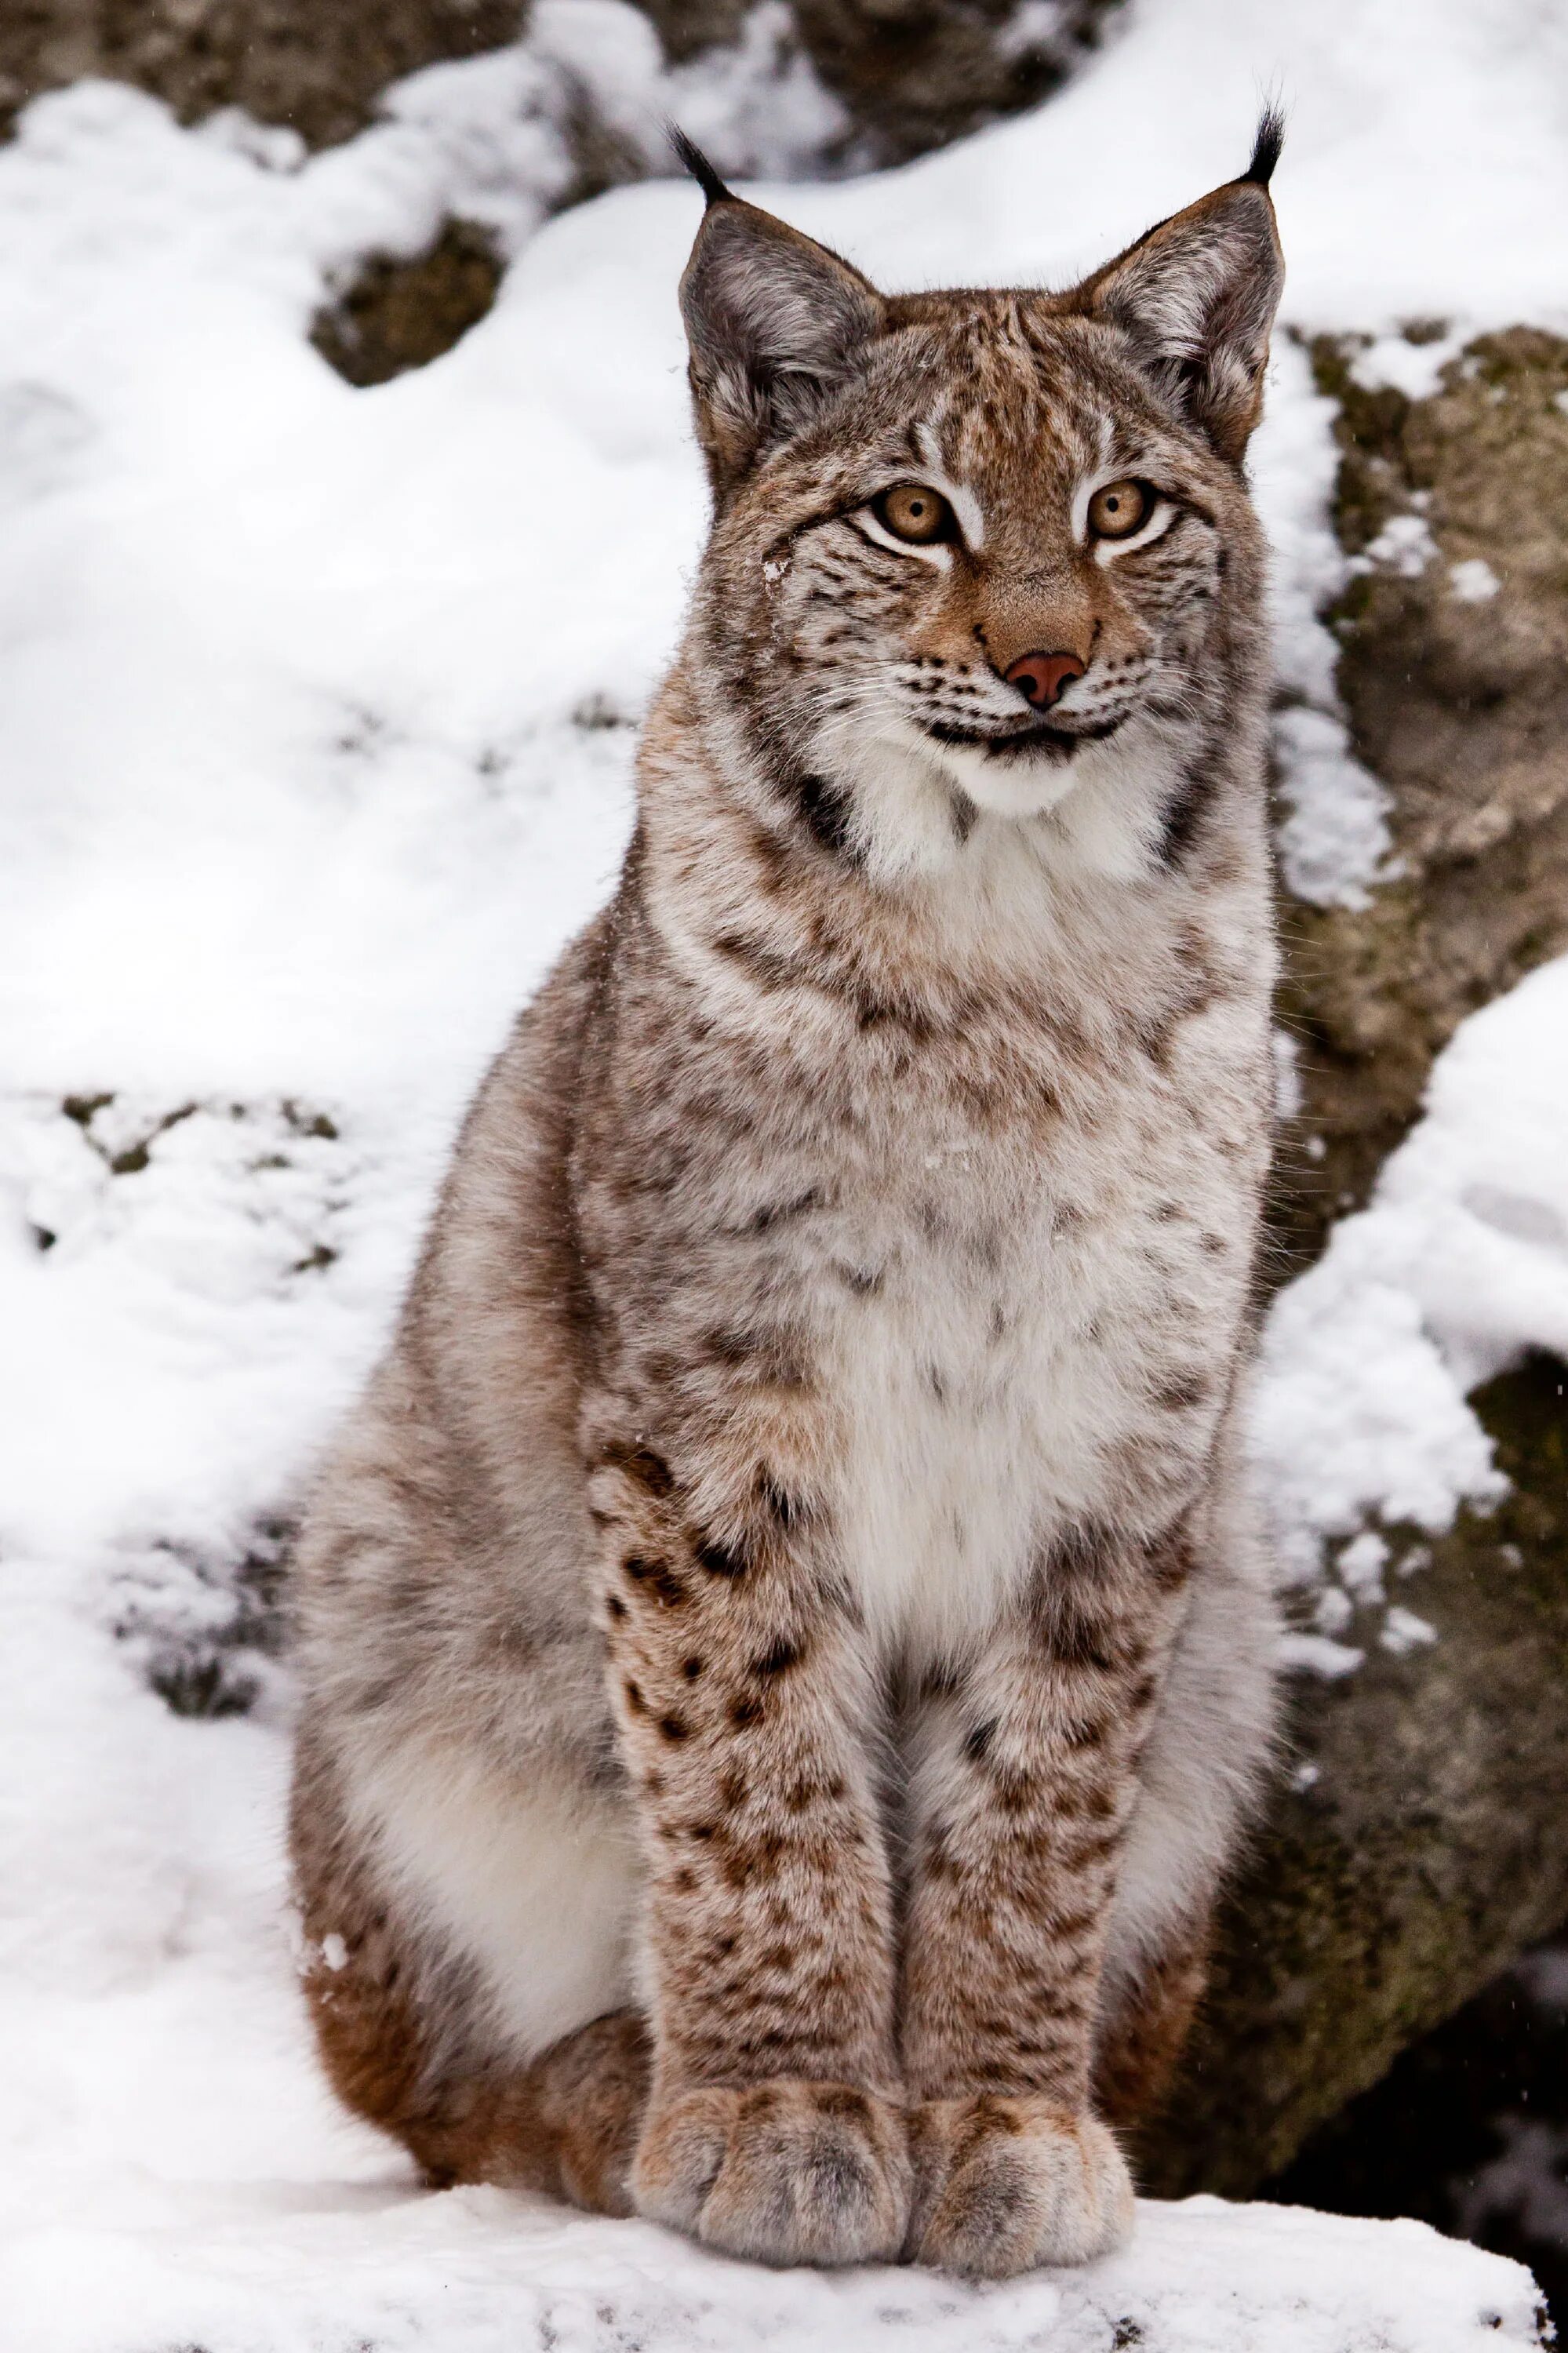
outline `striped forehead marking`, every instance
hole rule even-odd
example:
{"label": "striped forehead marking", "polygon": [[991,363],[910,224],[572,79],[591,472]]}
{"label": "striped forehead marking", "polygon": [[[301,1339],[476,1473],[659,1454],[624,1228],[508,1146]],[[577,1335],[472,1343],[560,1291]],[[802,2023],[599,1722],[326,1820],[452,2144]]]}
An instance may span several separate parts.
{"label": "striped forehead marking", "polygon": [[916,442],[933,484],[947,498],[959,522],[966,542],[975,551],[984,545],[984,512],[979,499],[971,488],[956,480],[946,467],[936,428],[927,421],[916,426]]}

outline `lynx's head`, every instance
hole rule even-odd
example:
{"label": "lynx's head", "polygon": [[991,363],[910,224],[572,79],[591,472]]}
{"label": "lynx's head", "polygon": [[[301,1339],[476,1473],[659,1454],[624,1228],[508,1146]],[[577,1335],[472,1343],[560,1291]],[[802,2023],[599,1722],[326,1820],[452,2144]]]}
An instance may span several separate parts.
{"label": "lynx's head", "polygon": [[696,419],[716,507],[699,586],[694,635],[709,728],[719,730],[726,773],[746,776],[776,822],[804,826],[825,849],[886,871],[927,868],[962,845],[979,816],[1039,819],[1091,782],[1101,797],[1121,792],[1128,824],[1156,857],[1207,735],[1249,721],[1243,670],[1263,670],[1256,641],[1262,554],[1240,468],[1256,417],[1282,269],[1267,184],[1281,142],[1275,115],[1265,116],[1249,167],[1066,292],[966,290],[888,297],[827,248],[734,195],[683,142],[708,205],[682,287]]}

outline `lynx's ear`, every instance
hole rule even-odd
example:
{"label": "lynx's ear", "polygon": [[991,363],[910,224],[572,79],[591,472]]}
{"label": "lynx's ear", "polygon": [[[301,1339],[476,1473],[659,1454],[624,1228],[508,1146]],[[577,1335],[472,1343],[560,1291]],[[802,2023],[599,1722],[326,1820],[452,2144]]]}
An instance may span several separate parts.
{"label": "lynx's ear", "polygon": [[1232,462],[1239,461],[1260,414],[1270,331],[1283,284],[1282,259],[1267,186],[1284,139],[1281,116],[1271,107],[1262,117],[1247,172],[1155,227],[1085,284],[1079,292],[1091,312],[1125,330],[1139,362],[1171,402]]}
{"label": "lynx's ear", "polygon": [[828,393],[849,374],[861,349],[876,333],[883,313],[881,298],[868,281],[838,256],[767,213],[734,196],[700,153],[678,132],[673,134],[677,151],[705,193],[707,208],[681,284],[680,300],[690,348],[690,373],[698,431],[719,502],[768,448],[805,425]]}

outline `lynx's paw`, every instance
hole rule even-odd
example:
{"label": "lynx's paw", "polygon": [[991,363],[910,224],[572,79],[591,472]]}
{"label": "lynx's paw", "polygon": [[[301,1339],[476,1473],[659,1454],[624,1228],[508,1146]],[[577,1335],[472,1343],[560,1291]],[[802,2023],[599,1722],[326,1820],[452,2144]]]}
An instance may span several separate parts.
{"label": "lynx's paw", "polygon": [[655,2103],[648,2116],[632,2171],[631,2192],[639,2212],[732,2253],[774,2263],[842,2264],[896,2260],[906,2236],[912,2181],[903,2113],[885,2099],[844,2084],[780,2079],[742,2088],[702,2087]]}
{"label": "lynx's paw", "polygon": [[925,2104],[912,2111],[910,2130],[916,2184],[907,2249],[914,2262],[971,2275],[1000,2277],[1044,2264],[1080,2263],[1112,2250],[1128,2236],[1133,2219],[1133,2191],[1127,2166],[1108,2129],[1092,2116],[1072,2114],[1042,2098],[985,2095]]}

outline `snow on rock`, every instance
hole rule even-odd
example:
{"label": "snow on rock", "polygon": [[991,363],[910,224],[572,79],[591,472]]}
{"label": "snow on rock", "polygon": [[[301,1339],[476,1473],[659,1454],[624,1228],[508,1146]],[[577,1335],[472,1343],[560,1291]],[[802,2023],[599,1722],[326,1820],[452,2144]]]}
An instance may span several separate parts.
{"label": "snow on rock", "polygon": [[[594,167],[621,177],[679,173],[665,126],[677,120],[726,173],[792,174],[845,167],[855,159],[853,127],[841,101],[825,89],[796,41],[783,0],[761,0],[740,19],[735,39],[683,66],[667,67],[653,24],[627,0],[535,0],[523,38],[504,49],[426,67],[384,93],[377,123],[355,142],[318,156],[308,169],[312,203],[334,181],[365,197],[377,187],[401,196],[403,218],[383,221],[376,249],[397,255],[418,249],[448,214],[487,226],[508,254],[518,251],[551,210],[570,197],[580,170],[579,142],[587,135]],[[304,162],[304,145],[291,131],[260,127],[231,109],[205,126],[203,132],[277,170],[294,171]]]}
{"label": "snow on rock", "polygon": [[[1086,2277],[972,2292],[905,2274],[823,2281],[718,2265],[641,2226],[602,2227],[474,2193],[418,2197],[385,2146],[335,2112],[310,2058],[292,1986],[281,1844],[288,1683],[269,1646],[268,1585],[313,1452],[384,1336],[454,1123],[512,1011],[609,885],[629,826],[632,728],[673,645],[704,518],[673,293],[699,199],[672,181],[620,191],[537,228],[567,170],[552,97],[583,64],[587,0],[536,10],[533,47],[415,77],[362,137],[318,156],[230,118],[189,132],[133,90],[87,85],[37,103],[0,157],[0,2313],[27,2353],[533,2344],[849,2342],[1345,2352],[1530,2342],[1529,2290],[1517,2270],[1411,2230],[1202,2205],[1145,2210],[1132,2253]],[[1372,332],[1396,359],[1412,314],[1474,328],[1558,317],[1567,161],[1555,96],[1568,55],[1568,6],[1431,0],[1415,41],[1404,0],[1150,0],[1049,107],[892,174],[761,193],[889,283],[1064,280],[1240,166],[1263,86],[1284,84],[1293,121],[1277,190],[1291,269],[1287,325]],[[1565,1343],[1561,968],[1469,1023],[1439,1067],[1429,1113],[1368,1210],[1277,1306],[1268,1331],[1258,1442],[1298,1569],[1380,1515],[1435,1525],[1492,1475],[1464,1388],[1521,1342]],[[1387,852],[1376,788],[1348,758],[1318,606],[1336,586],[1329,412],[1287,337],[1255,467],[1277,554],[1287,855],[1299,887],[1327,899],[1368,889]],[[492,223],[515,255],[493,311],[440,363],[374,390],[350,390],[310,348],[313,313],[365,253],[417,253],[454,209]],[[732,64],[676,93],[692,129],[781,169],[833,134],[753,16]],[[644,30],[597,0],[601,111],[634,114],[650,69]]]}
{"label": "snow on rock", "polygon": [[[1323,1258],[1277,1297],[1266,1324],[1255,1394],[1254,1442],[1291,1574],[1301,1583],[1317,1579],[1330,1542],[1350,1537],[1337,1561],[1338,1586],[1358,1603],[1383,1601],[1388,1544],[1364,1523],[1374,1518],[1441,1533],[1464,1502],[1483,1507],[1501,1492],[1489,1440],[1466,1396],[1530,1346],[1568,1356],[1568,958],[1541,968],[1464,1023],[1434,1067],[1421,1122],[1383,1166],[1370,1207],[1336,1226]],[[1393,1648],[1414,1648],[1430,1634],[1410,1612],[1395,1609],[1385,1626]],[[1325,1653],[1296,1651],[1295,1663],[1325,1663]]]}
{"label": "snow on rock", "polygon": [[1276,839],[1281,867],[1291,892],[1314,903],[1363,906],[1372,885],[1391,871],[1391,844],[1385,788],[1353,756],[1335,684],[1338,646],[1319,616],[1344,584],[1350,570],[1330,522],[1330,502],[1339,461],[1332,429],[1335,405],[1314,387],[1307,351],[1287,332],[1276,343],[1266,425],[1254,442],[1254,491],[1275,554],[1273,591],[1277,697],[1273,736],[1278,795],[1285,813]]}

